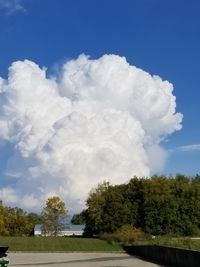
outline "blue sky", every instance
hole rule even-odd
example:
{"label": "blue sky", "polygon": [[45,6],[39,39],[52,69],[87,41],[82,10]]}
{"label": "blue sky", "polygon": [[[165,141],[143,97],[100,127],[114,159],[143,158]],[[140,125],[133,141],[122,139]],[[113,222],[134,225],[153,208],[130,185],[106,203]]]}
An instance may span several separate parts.
{"label": "blue sky", "polygon": [[[143,69],[151,74],[155,74],[171,82],[174,86],[174,94],[177,99],[177,111],[184,115],[182,130],[176,132],[169,136],[163,145],[169,152],[168,160],[162,172],[166,174],[173,174],[180,172],[191,175],[199,173],[200,159],[200,126],[199,122],[200,112],[199,100],[200,96],[199,80],[200,60],[200,2],[196,0],[171,0],[165,1],[155,0],[34,0],[0,0],[0,76],[6,79],[9,67],[13,61],[28,59],[33,61],[42,66],[48,67],[48,74],[54,73],[60,64],[67,60],[75,58],[82,53],[89,55],[93,58],[98,58],[105,54],[115,54],[126,57],[129,63]],[[12,149],[7,146],[1,149],[0,164],[2,172],[6,167],[7,161]]]}

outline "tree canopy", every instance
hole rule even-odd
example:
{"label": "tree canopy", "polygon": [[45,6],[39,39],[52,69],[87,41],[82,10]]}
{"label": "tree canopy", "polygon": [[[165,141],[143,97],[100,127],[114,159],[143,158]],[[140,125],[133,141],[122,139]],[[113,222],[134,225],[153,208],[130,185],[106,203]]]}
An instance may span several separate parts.
{"label": "tree canopy", "polygon": [[[177,174],[175,178],[164,176],[154,176],[148,179],[135,177],[125,184],[117,185],[112,185],[107,182],[100,184],[95,188],[91,190],[86,202],[86,209],[79,214],[74,215],[71,222],[74,224],[85,224],[85,234],[90,235],[97,235],[103,233],[113,233],[120,229],[125,225],[130,225],[146,233],[157,235],[196,235],[200,234],[200,176],[188,177],[184,175]],[[9,236],[32,235],[35,224],[42,224],[42,232],[46,235],[52,235],[57,236],[64,227],[64,221],[67,217],[68,213],[64,203],[57,195],[48,199],[41,215],[34,213],[27,214],[23,209],[17,207],[13,208],[4,206],[0,200],[0,235]]]}
{"label": "tree canopy", "polygon": [[7,236],[15,236],[30,235],[32,231],[34,226],[33,225],[29,219],[26,213],[22,209],[17,207],[13,208],[4,206],[3,205],[2,201],[0,201],[0,235]]}
{"label": "tree canopy", "polygon": [[76,225],[84,225],[85,223],[84,211],[85,213],[84,209],[80,214],[74,214],[71,220],[71,224]]}
{"label": "tree canopy", "polygon": [[103,232],[112,233],[124,225],[129,224],[141,229],[146,233],[157,235],[163,235],[167,234],[176,235],[195,235],[200,233],[200,175],[191,178],[180,174],[177,174],[175,178],[163,176],[154,176],[149,179],[143,178],[139,179],[135,177],[126,184],[112,186],[108,183],[104,182],[91,191],[87,200],[87,208],[84,213],[86,221],[86,233],[91,235],[94,234],[99,234]]}
{"label": "tree canopy", "polygon": [[61,199],[57,196],[53,196],[55,197],[52,197],[47,200],[46,205],[43,209],[42,214],[42,230],[43,234],[53,236],[57,236],[64,228],[64,219],[68,218],[67,217],[67,211],[65,207],[65,203],[61,201]]}

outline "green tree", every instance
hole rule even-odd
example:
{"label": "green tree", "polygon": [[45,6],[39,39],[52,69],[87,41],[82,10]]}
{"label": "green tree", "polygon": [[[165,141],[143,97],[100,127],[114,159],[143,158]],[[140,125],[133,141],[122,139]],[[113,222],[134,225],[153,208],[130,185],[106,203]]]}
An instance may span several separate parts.
{"label": "green tree", "polygon": [[97,188],[93,189],[92,189],[86,202],[87,208],[85,211],[86,226],[85,230],[85,234],[91,236],[89,235],[98,234],[101,230],[101,226],[103,223],[103,208],[105,205],[105,194],[110,185],[108,182],[103,182],[102,184],[98,184]]}
{"label": "green tree", "polygon": [[55,236],[59,235],[59,234],[64,228],[64,219],[68,218],[67,217],[67,211],[65,207],[65,203],[61,201],[59,197],[58,196],[54,196],[54,197],[49,198],[46,203],[46,205],[43,209],[42,214],[42,233],[46,235]]}
{"label": "green tree", "polygon": [[98,185],[98,187],[91,192],[87,200],[87,208],[85,212],[86,221],[86,225],[85,232],[88,234],[99,234],[104,232],[111,233],[115,231],[124,224],[131,223],[131,218],[132,218],[130,206],[128,201],[126,201],[125,194],[127,186],[126,185],[112,186],[109,183],[105,182]]}
{"label": "green tree", "polygon": [[5,224],[5,213],[6,211],[3,205],[3,203],[4,202],[0,201],[0,235],[7,236],[9,235],[9,232]]}
{"label": "green tree", "polygon": [[28,219],[26,212],[23,211],[23,209],[16,207],[15,208],[5,207],[4,218],[4,223],[8,232],[10,236],[25,236],[30,235],[32,230],[32,226]]}
{"label": "green tree", "polygon": [[36,213],[32,212],[27,215],[27,216],[29,220],[29,221],[33,226],[33,227],[37,224],[41,224],[42,223],[42,219],[41,215],[40,215]]}
{"label": "green tree", "polygon": [[0,235],[7,236],[23,236],[30,235],[32,228],[32,226],[27,216],[26,212],[23,211],[23,209],[17,207],[13,208],[9,207],[4,207],[2,201],[0,201]]}
{"label": "green tree", "polygon": [[103,213],[102,220],[103,222],[100,228],[101,232],[113,233],[114,232],[120,227],[125,224],[129,223],[130,224],[132,220],[132,216],[130,206],[128,201],[126,200],[124,192],[126,192],[127,185],[118,185],[114,186],[110,186],[106,192],[105,193],[105,206],[104,204],[102,215]]}
{"label": "green tree", "polygon": [[181,174],[177,174],[175,180],[174,179],[175,184],[174,188],[175,192],[177,207],[177,222],[174,226],[176,232],[181,235],[194,235],[199,234],[199,230],[200,208],[200,180],[198,176],[191,178]]}
{"label": "green tree", "polygon": [[32,230],[30,234],[30,235],[34,235],[34,228],[36,224],[40,224],[42,223],[42,219],[41,215],[40,215],[36,213],[32,212],[28,214],[27,217],[29,221],[32,226]]}
{"label": "green tree", "polygon": [[198,235],[200,232],[200,176],[188,177],[177,173],[176,178],[163,176],[154,176],[147,179],[134,177],[126,184],[112,186],[108,183],[105,182],[92,191],[90,193],[86,203],[88,208],[85,210],[86,220],[86,232],[91,234],[112,233],[122,226],[127,224],[140,229],[145,232],[150,234],[161,235],[171,234],[187,236],[188,235]]}
{"label": "green tree", "polygon": [[125,198],[130,210],[130,222],[126,222],[134,226],[139,227],[144,227],[144,190],[146,183],[147,179],[134,177],[129,182],[126,187],[122,192],[124,194],[124,198]]}
{"label": "green tree", "polygon": [[148,233],[158,235],[166,234],[170,234],[174,233],[174,226],[176,222],[177,218],[177,206],[173,192],[174,180],[168,178],[164,176],[155,176],[150,179],[146,179],[144,190],[144,201],[143,206],[144,218],[144,222],[143,229]]}
{"label": "green tree", "polygon": [[71,220],[71,224],[76,225],[84,225],[85,223],[85,216],[84,215],[85,211],[82,211],[82,212],[78,214],[74,214]]}

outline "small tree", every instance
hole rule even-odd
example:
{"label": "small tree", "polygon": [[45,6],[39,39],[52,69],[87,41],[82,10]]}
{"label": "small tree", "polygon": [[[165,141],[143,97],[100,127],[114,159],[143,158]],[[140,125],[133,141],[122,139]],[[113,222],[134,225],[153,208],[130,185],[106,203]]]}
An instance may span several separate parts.
{"label": "small tree", "polygon": [[49,198],[46,203],[46,205],[43,209],[42,214],[42,233],[46,235],[55,236],[57,236],[64,228],[64,219],[67,218],[67,210],[66,210],[64,202],[62,202],[58,196],[54,196],[54,197]]}
{"label": "small tree", "polygon": [[74,214],[71,220],[71,224],[76,225],[84,225],[85,223],[85,215],[84,217],[85,210],[82,211],[82,212],[78,214]]}

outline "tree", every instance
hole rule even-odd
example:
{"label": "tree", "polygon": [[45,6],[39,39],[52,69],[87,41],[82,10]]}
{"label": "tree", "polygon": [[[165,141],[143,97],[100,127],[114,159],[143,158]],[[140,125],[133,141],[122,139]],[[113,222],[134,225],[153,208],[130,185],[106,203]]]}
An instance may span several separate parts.
{"label": "tree", "polygon": [[[4,207],[3,210],[3,226],[1,232],[2,235],[17,236],[26,236],[31,234],[32,226],[27,217],[26,212],[23,211],[23,209],[17,207],[13,208],[9,207]],[[3,230],[4,228],[4,232],[2,232]]]}
{"label": "tree", "polygon": [[34,235],[34,228],[36,224],[41,224],[42,222],[42,220],[41,215],[40,215],[36,213],[32,212],[28,214],[27,217],[29,221],[32,226],[32,229],[30,235]]}
{"label": "tree", "polygon": [[0,201],[0,235],[5,236],[23,236],[30,235],[32,228],[32,226],[27,217],[26,212],[25,212],[20,208],[16,207],[14,208],[8,207],[4,207],[2,201]]}
{"label": "tree", "polygon": [[105,182],[98,185],[96,189],[91,192],[87,200],[87,208],[85,212],[86,226],[85,230],[85,234],[90,235],[104,233],[102,232],[112,233],[116,231],[120,227],[124,224],[131,223],[132,221],[132,216],[129,201],[126,201],[125,194],[127,187],[126,185],[121,185],[111,186],[109,183]]}
{"label": "tree", "polygon": [[27,216],[30,222],[33,226],[33,227],[37,224],[41,224],[42,223],[42,219],[40,215],[36,213],[32,212],[27,215]]}
{"label": "tree", "polygon": [[84,212],[86,211],[83,210],[82,212],[78,214],[74,214],[71,220],[71,224],[76,225],[84,225],[85,223],[85,219]]}
{"label": "tree", "polygon": [[54,197],[49,198],[46,203],[46,205],[43,209],[42,214],[42,232],[43,234],[53,236],[57,236],[64,228],[64,219],[68,218],[67,217],[67,210],[66,210],[64,202],[62,202],[58,196],[54,196]]}
{"label": "tree", "polygon": [[176,232],[181,235],[191,236],[192,235],[198,235],[199,233],[199,229],[200,207],[200,180],[197,174],[197,176],[192,178],[181,174],[177,174],[175,180],[175,191],[177,206],[177,213],[176,218],[177,216]]}
{"label": "tree", "polygon": [[0,235],[7,236],[9,235],[9,232],[7,228],[6,229],[5,220],[5,207],[4,209],[3,204],[1,200],[0,202]]}
{"label": "tree", "polygon": [[144,228],[145,232],[152,234],[158,235],[169,234],[174,234],[174,226],[176,225],[177,217],[177,205],[175,200],[174,191],[174,179],[170,179],[164,176],[154,176],[150,179],[146,180],[144,191],[144,202],[143,206],[144,218],[143,223],[144,221]]}
{"label": "tree", "polygon": [[144,190],[147,180],[148,179],[142,178],[137,178],[136,176],[130,180],[125,189],[123,192],[125,198],[128,206],[130,210],[131,218],[130,217],[130,222],[125,222],[140,228],[144,226]]}
{"label": "tree", "polygon": [[97,188],[93,189],[92,189],[86,202],[87,208],[85,212],[86,226],[85,230],[85,234],[89,236],[95,234],[99,234],[100,231],[101,233],[101,227],[103,224],[103,218],[104,214],[103,213],[103,209],[106,204],[105,197],[105,195],[110,185],[108,182],[103,182],[102,184],[98,184]]}
{"label": "tree", "polygon": [[200,232],[200,176],[188,177],[177,173],[176,178],[163,176],[154,176],[148,179],[140,179],[135,177],[125,184],[113,186],[105,182],[92,191],[90,193],[86,203],[87,207],[85,211],[86,225],[85,234],[97,235],[103,233],[113,233],[123,225],[131,225],[137,228],[141,228],[146,233],[157,235],[166,235],[166,234],[187,236],[190,235],[198,235]]}
{"label": "tree", "polygon": [[126,200],[124,196],[123,192],[125,192],[127,187],[126,185],[116,185],[108,188],[106,193],[105,194],[105,203],[106,203],[103,208],[103,214],[102,219],[103,223],[100,229],[102,233],[103,232],[112,233],[114,232],[123,225],[129,223],[131,223],[131,212],[129,204]]}

